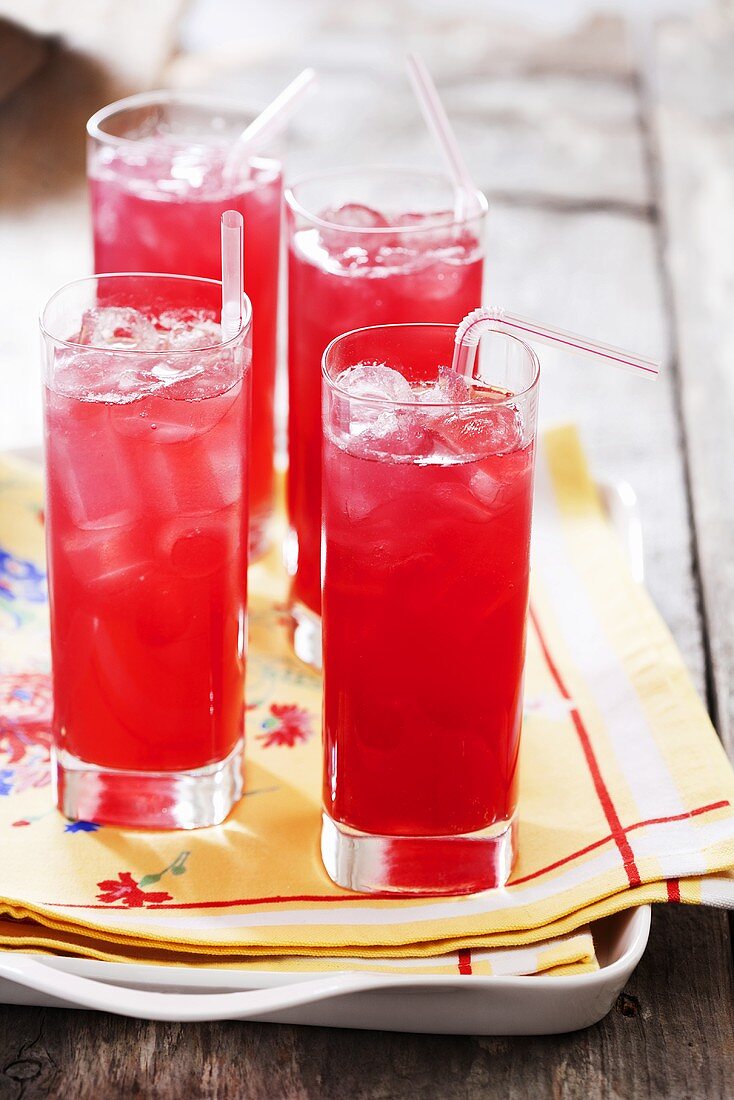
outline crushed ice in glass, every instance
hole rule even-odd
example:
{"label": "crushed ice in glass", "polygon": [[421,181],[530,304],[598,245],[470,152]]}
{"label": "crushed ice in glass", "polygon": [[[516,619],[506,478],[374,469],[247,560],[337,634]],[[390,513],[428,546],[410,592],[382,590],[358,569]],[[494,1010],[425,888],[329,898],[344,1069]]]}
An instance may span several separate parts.
{"label": "crushed ice in glass", "polygon": [[[387,456],[428,463],[453,462],[510,452],[523,446],[523,419],[519,409],[506,401],[508,394],[472,387],[462,375],[446,366],[439,366],[436,382],[411,384],[402,373],[382,363],[360,363],[344,370],[337,379],[339,389],[349,397],[335,397],[335,426],[343,444],[352,452],[366,457]],[[496,494],[496,485],[480,480],[472,488],[473,494],[486,502]]]}
{"label": "crushed ice in glass", "polygon": [[[466,228],[458,229],[453,223],[453,213],[449,210],[438,211],[382,212],[365,204],[350,203],[324,209],[317,215],[323,224],[317,229],[299,231],[296,235],[297,248],[307,258],[344,270],[376,277],[384,276],[392,268],[410,269],[416,278],[421,278],[421,287],[416,289],[417,296],[440,299],[449,294],[461,278],[461,269],[477,251],[479,244],[477,234]],[[354,229],[353,235],[343,230]]]}
{"label": "crushed ice in glass", "polygon": [[420,400],[425,403],[433,403],[437,404],[446,403],[456,404],[471,401],[471,390],[465,378],[458,372],[441,364],[438,368],[438,376],[435,384],[427,387],[420,395]]}
{"label": "crushed ice in glass", "polygon": [[[162,392],[173,398],[193,399],[224,391],[232,381],[232,357],[218,354],[217,346],[221,341],[220,325],[208,311],[191,309],[169,310],[152,317],[127,307],[107,306],[87,310],[83,315],[79,331],[70,338],[71,342],[85,347],[85,352],[62,347],[56,352],[54,386],[56,391],[82,398],[122,403],[150,394]],[[130,358],[114,354],[121,351],[144,353]]]}
{"label": "crushed ice in glass", "polygon": [[389,225],[388,220],[379,212],[365,205],[353,203],[354,204],[345,204],[337,208],[329,208],[323,211],[320,216],[321,220],[337,225],[362,229],[385,228]]}
{"label": "crushed ice in glass", "polygon": [[184,311],[164,311],[159,317],[156,325],[162,347],[168,350],[201,350],[215,345],[221,341],[221,327],[215,320],[197,311],[188,310]]}
{"label": "crushed ice in glass", "polygon": [[125,307],[91,308],[84,313],[78,338],[80,344],[115,350],[155,350],[158,346],[158,334],[153,323],[141,313],[133,309]]}

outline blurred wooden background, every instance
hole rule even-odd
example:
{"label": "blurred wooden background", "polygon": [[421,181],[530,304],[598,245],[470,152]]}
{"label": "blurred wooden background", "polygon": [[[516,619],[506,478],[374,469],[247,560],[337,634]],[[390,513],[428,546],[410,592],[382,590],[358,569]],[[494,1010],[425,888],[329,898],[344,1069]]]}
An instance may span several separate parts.
{"label": "blurred wooden background", "polygon": [[[407,48],[421,51],[433,72],[473,172],[492,203],[486,299],[529,315],[663,357],[665,370],[657,386],[549,354],[544,357],[542,419],[579,421],[596,473],[628,480],[640,496],[649,587],[730,750],[734,742],[734,189],[734,8],[731,3],[613,0],[371,0],[366,5],[323,0],[98,0],[0,0],[0,11],[48,36],[41,45],[18,39],[0,80],[0,258],[1,447],[32,447],[41,439],[36,313],[55,286],[91,270],[84,176],[84,121],[95,109],[124,92],[160,85],[214,91],[260,108],[306,63],[319,69],[320,86],[292,127],[288,171],[374,161],[431,167],[438,159],[409,90],[402,59]],[[374,1035],[252,1025],[168,1026],[66,1013],[0,1009],[0,1097],[67,1096],[358,1097],[731,1096],[734,1065],[734,984],[730,919],[723,912],[657,910],[650,949],[614,1013],[589,1033],[542,1041]],[[0,62],[7,55],[8,30],[0,33]]]}

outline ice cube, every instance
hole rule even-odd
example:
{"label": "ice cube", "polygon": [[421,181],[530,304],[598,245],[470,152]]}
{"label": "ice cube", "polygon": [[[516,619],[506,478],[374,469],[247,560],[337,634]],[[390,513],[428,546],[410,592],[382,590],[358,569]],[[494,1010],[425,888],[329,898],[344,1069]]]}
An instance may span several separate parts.
{"label": "ice cube", "polygon": [[[195,435],[180,445],[139,448],[137,456],[139,482],[149,508],[165,516],[201,514],[235,503],[242,498],[245,480],[243,451],[241,433],[234,434],[232,424],[226,422],[221,429],[202,431],[200,427]],[[164,431],[174,433],[175,427],[170,421]],[[188,432],[188,426],[182,423],[181,432]]]}
{"label": "ice cube", "polygon": [[518,410],[512,405],[481,406],[476,404],[463,406],[449,415],[432,418],[431,429],[450,453],[469,457],[473,455],[479,457],[508,453],[522,446],[522,419]]}
{"label": "ice cube", "polygon": [[154,444],[165,444],[186,442],[196,437],[200,431],[193,419],[192,404],[182,401],[170,401],[151,397],[150,399],[111,406],[109,413],[115,433],[126,438]]}
{"label": "ice cube", "polygon": [[490,508],[497,500],[502,488],[502,482],[494,478],[484,470],[480,469],[476,469],[471,474],[469,480],[469,488],[472,495],[483,504]]}
{"label": "ice cube", "polygon": [[395,420],[393,401],[411,401],[413,394],[409,383],[399,372],[379,363],[361,363],[344,370],[338,377],[337,384],[340,391],[346,390],[350,396],[346,398],[336,394],[333,410],[334,424],[340,434],[347,438],[358,436],[373,426],[378,435],[391,430]]}
{"label": "ice cube", "polygon": [[451,245],[456,229],[452,224],[454,217],[453,212],[448,210],[439,211],[411,212],[402,213],[393,219],[393,225],[404,227],[409,231],[420,230],[420,232],[407,232],[399,235],[399,240],[405,247],[424,250],[428,247],[435,249],[439,247]]}
{"label": "ice cube", "polygon": [[232,438],[231,432],[220,432],[212,436],[212,444],[206,446],[206,478],[209,483],[209,506],[225,507],[237,503],[243,495],[245,482],[245,474],[244,457],[241,439]]}
{"label": "ice cube", "polygon": [[141,313],[131,308],[110,306],[99,308],[93,308],[84,312],[78,339],[79,343],[106,349],[139,350],[155,350],[159,344],[159,335],[153,323]]}
{"label": "ice cube", "polygon": [[94,531],[120,527],[124,521],[119,518],[135,511],[140,502],[138,487],[122,443],[106,428],[108,408],[100,402],[71,402],[64,415],[49,421],[48,463],[50,485],[77,528]]}
{"label": "ice cube", "polygon": [[116,405],[109,411],[113,426],[118,434],[150,443],[163,444],[187,442],[212,430],[229,411],[240,393],[240,386],[231,386],[218,391],[220,385],[224,386],[225,381],[210,377],[205,366],[197,363],[187,368],[176,369],[165,362],[159,362],[152,368],[148,382],[148,389],[144,400]]}
{"label": "ice cube", "polygon": [[404,226],[413,228],[420,227],[427,221],[446,215],[445,211],[440,214],[433,214],[425,212],[407,212],[399,214],[394,218],[394,224],[398,226]]}
{"label": "ice cube", "polygon": [[[117,393],[119,399],[126,399],[138,377],[136,371],[126,369],[121,372],[120,357],[113,353],[92,349],[82,351],[63,349],[55,353],[52,388],[49,394],[49,408],[52,414],[68,415],[70,411],[65,399],[72,397],[84,402],[94,399],[100,401],[114,400]],[[124,382],[125,391],[122,396],[119,384],[121,374],[125,375]]]}
{"label": "ice cube", "polygon": [[215,319],[202,311],[188,310],[166,311],[157,319],[161,348],[168,350],[199,350],[219,344],[221,340],[221,326]]}
{"label": "ice cube", "polygon": [[127,396],[136,396],[140,394],[150,387],[150,379],[146,377],[145,372],[129,368],[121,372],[117,381],[117,386],[121,394]]}
{"label": "ice cube", "polygon": [[351,453],[364,456],[412,457],[425,449],[428,438],[424,422],[425,418],[419,411],[418,394],[400,372],[380,363],[360,363],[345,370],[338,378],[339,388],[348,391],[350,398],[340,398],[334,410],[337,434],[341,433],[341,442]]}
{"label": "ice cube", "polygon": [[361,229],[385,228],[390,224],[381,213],[365,205],[353,203],[343,205],[337,208],[328,208],[319,215],[320,220],[336,225]]}
{"label": "ice cube", "polygon": [[433,494],[433,502],[438,514],[444,513],[447,522],[457,523],[485,523],[490,517],[487,501],[481,500],[472,488],[471,482],[468,483],[455,476],[451,481],[440,483],[435,488]]}
{"label": "ice cube", "polygon": [[192,378],[204,373],[204,368],[197,362],[191,363],[179,360],[174,361],[164,360],[155,363],[150,370],[151,375],[165,386]]}
{"label": "ice cube", "polygon": [[138,583],[150,565],[150,552],[144,541],[140,522],[133,514],[121,513],[119,519],[125,519],[117,527],[91,530],[72,530],[63,540],[63,549],[72,570],[81,587],[92,602],[107,602],[127,597],[132,586]]}
{"label": "ice cube", "polygon": [[350,396],[363,399],[382,400],[389,402],[410,402],[414,400],[412,388],[406,378],[398,371],[384,364],[362,362],[346,369],[338,376],[337,383],[341,390],[346,390]]}
{"label": "ice cube", "polygon": [[436,402],[444,402],[454,404],[459,404],[470,400],[470,387],[463,375],[448,367],[442,365],[438,366],[438,376],[434,391],[436,395]]}
{"label": "ice cube", "polygon": [[423,418],[414,410],[407,408],[400,408],[394,411],[386,412],[355,438],[354,443],[359,449],[359,454],[398,457],[413,457],[431,448],[425,446],[430,439]]}
{"label": "ice cube", "polygon": [[346,204],[336,208],[329,208],[321,212],[320,219],[333,225],[356,230],[355,234],[346,233],[339,229],[324,227],[320,228],[321,243],[330,253],[339,257],[342,263],[348,266],[361,266],[372,259],[375,252],[390,234],[362,232],[366,230],[385,230],[389,224],[385,217],[377,211],[365,205],[359,204]]}
{"label": "ice cube", "polygon": [[231,507],[198,517],[177,517],[164,527],[162,538],[162,549],[167,554],[176,573],[188,579],[198,579],[217,573],[237,550],[240,540],[239,508]]}
{"label": "ice cube", "polygon": [[213,574],[221,567],[226,555],[226,546],[224,540],[213,532],[196,530],[182,535],[174,544],[171,554],[173,564],[177,571],[187,578],[196,579]]}
{"label": "ice cube", "polygon": [[459,405],[469,402],[471,394],[470,388],[464,377],[457,372],[441,364],[438,369],[438,377],[434,383],[426,385],[421,391],[419,397],[422,407],[423,421],[426,431],[430,433],[435,429],[440,437],[440,423],[446,414],[446,404]]}
{"label": "ice cube", "polygon": [[452,298],[460,292],[465,277],[465,266],[461,261],[445,262],[439,253],[423,253],[410,273],[411,294],[416,300],[441,301]]}

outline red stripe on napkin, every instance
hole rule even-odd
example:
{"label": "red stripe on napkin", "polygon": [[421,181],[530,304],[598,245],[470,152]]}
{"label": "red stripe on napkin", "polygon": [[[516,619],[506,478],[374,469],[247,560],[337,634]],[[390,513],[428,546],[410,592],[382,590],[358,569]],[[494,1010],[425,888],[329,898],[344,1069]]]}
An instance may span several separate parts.
{"label": "red stripe on napkin", "polygon": [[552,657],[543,635],[537,615],[531,605],[529,612],[545,661],[562,697],[570,704],[570,714],[578,735],[597,795],[608,822],[612,836],[622,858],[624,866],[631,888],[641,885],[641,878],[635,861],[633,852],[625,833],[608,789],[605,783],[586,727]]}

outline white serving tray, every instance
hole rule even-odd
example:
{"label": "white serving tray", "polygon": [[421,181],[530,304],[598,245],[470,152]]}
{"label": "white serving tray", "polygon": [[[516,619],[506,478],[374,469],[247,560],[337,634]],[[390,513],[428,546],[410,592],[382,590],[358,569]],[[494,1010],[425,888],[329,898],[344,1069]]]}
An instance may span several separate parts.
{"label": "white serving tray", "polygon": [[107,963],[63,957],[0,954],[0,1001],[10,1004],[93,1009],[151,1020],[192,1021],[232,1019],[334,1027],[449,1034],[504,1035],[550,1034],[577,1030],[595,1023],[608,1013],[645,950],[650,928],[650,906],[642,906],[599,921],[592,928],[600,969],[595,973],[564,976],[497,977],[472,975],[404,976],[343,972],[320,976],[198,968],[186,968]]}
{"label": "white serving tray", "polygon": [[[650,934],[651,907],[641,906],[594,923],[591,928],[600,969],[592,973],[563,976],[395,975],[342,971],[315,977],[311,974],[107,963],[69,957],[0,952],[0,1003],[99,1010],[145,1019],[183,1022],[231,1019],[334,1027],[449,1034],[504,1035],[551,1034],[574,1031],[597,1023],[611,1008],[643,954]],[[604,504],[627,552],[635,580],[643,581],[642,539],[635,494],[628,484],[600,484]]]}

